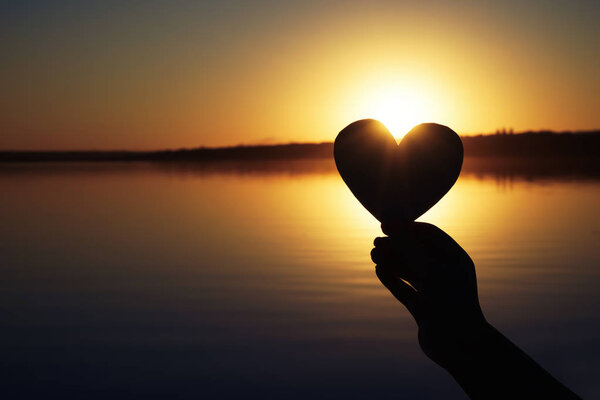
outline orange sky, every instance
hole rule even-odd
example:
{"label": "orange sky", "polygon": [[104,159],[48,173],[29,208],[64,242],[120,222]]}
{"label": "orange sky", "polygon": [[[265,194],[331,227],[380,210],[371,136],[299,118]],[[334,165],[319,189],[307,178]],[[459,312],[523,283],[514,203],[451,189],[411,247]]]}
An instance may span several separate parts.
{"label": "orange sky", "polygon": [[492,132],[498,128],[571,130],[600,128],[600,7],[597,2],[544,3],[541,9],[537,2],[371,2],[334,1],[326,2],[228,1],[199,4],[149,1],[134,5],[129,2],[65,1],[43,4],[25,1],[1,7],[0,28],[3,59],[0,75],[0,149],[149,149],[301,141],[331,141],[344,126],[356,119],[374,117],[387,124],[396,136],[419,122],[442,122],[461,134]]}

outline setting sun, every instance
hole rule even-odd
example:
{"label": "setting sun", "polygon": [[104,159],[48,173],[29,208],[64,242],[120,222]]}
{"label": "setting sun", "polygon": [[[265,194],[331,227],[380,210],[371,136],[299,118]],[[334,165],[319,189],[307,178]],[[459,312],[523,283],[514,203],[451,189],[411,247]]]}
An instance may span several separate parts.
{"label": "setting sun", "polygon": [[366,93],[362,93],[357,97],[365,99],[356,103],[355,119],[370,118],[376,119],[383,123],[397,140],[401,139],[410,129],[419,124],[436,120],[438,107],[428,98],[429,90],[425,87],[421,87],[411,82],[401,82],[397,79],[388,78],[379,82]]}
{"label": "setting sun", "polygon": [[382,122],[390,131],[396,139],[400,139],[414,126],[426,121],[426,109],[423,105],[421,99],[408,96],[401,92],[382,93],[380,98],[374,100],[372,113],[374,118]]}

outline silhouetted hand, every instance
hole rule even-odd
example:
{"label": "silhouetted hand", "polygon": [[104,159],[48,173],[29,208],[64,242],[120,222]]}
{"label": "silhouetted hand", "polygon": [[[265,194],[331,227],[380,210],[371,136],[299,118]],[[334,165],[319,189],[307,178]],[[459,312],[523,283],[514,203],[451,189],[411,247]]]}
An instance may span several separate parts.
{"label": "silhouetted hand", "polygon": [[382,224],[382,231],[390,237],[379,237],[375,239],[371,256],[376,265],[377,276],[386,287],[410,312],[416,320],[419,330],[419,342],[426,355],[449,372],[472,399],[527,398],[577,399],[577,396],[555,379],[527,355],[486,321],[479,304],[474,264],[468,254],[449,236],[434,225],[416,222],[402,225]]}
{"label": "silhouetted hand", "polygon": [[453,239],[440,229],[433,225],[425,223],[412,223],[404,226],[382,225],[382,230],[391,237],[376,237],[371,257],[377,265],[376,270],[378,278],[395,297],[406,306],[417,322],[419,329],[419,342],[425,354],[438,364],[444,365],[460,355],[460,348],[487,325],[479,304],[474,264],[469,256]]}

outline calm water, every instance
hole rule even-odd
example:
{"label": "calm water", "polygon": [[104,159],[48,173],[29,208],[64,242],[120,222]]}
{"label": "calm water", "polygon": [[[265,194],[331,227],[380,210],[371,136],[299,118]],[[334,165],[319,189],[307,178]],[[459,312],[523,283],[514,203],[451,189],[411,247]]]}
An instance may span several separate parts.
{"label": "calm water", "polygon": [[[329,161],[300,161],[281,164],[213,164],[201,166],[136,164],[0,165],[0,390],[5,398],[60,396],[78,398],[236,398],[373,398],[386,395],[410,398],[466,398],[450,376],[423,356],[417,344],[415,323],[377,280],[369,254],[380,227],[352,196]],[[476,263],[482,305],[489,320],[567,385],[586,398],[600,397],[600,210],[600,180],[593,177],[502,173],[467,167],[451,193],[420,219],[440,226],[467,250]]]}

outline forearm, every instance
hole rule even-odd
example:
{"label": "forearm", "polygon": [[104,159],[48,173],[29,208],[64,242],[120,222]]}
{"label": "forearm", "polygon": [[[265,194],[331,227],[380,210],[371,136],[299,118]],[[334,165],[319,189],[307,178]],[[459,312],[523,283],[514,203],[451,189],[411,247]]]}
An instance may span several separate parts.
{"label": "forearm", "polygon": [[491,399],[498,398],[507,399],[532,398],[555,399],[579,399],[576,395],[558,381],[491,325],[485,323],[472,337],[457,344],[460,348],[456,355],[440,363],[455,378],[471,399]]}

